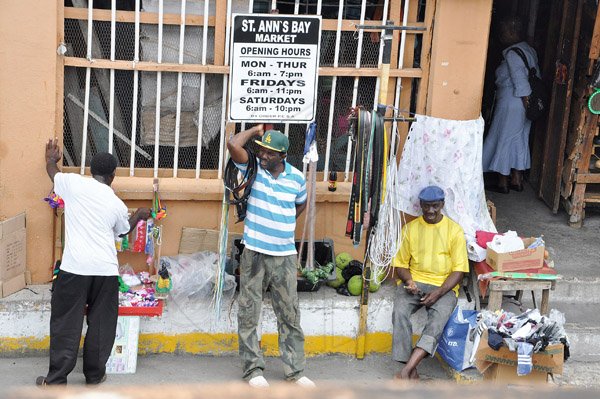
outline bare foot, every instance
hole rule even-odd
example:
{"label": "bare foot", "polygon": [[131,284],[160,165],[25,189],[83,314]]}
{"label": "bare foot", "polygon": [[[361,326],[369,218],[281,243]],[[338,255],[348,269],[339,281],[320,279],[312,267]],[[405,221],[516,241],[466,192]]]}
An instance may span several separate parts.
{"label": "bare foot", "polygon": [[409,378],[412,380],[419,380],[420,378],[416,368],[414,368],[410,373]]}
{"label": "bare foot", "polygon": [[395,374],[395,377],[396,379],[407,380],[411,379],[411,370],[408,370],[405,366],[401,371]]}

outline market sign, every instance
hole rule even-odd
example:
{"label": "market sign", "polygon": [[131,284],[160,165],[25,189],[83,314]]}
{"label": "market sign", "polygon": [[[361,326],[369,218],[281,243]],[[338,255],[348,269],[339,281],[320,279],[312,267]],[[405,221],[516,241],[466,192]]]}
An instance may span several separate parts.
{"label": "market sign", "polygon": [[321,22],[321,16],[309,16],[266,14],[234,14],[231,56],[229,106],[229,120],[235,122],[247,121],[274,122],[312,122],[315,118],[317,84]]}

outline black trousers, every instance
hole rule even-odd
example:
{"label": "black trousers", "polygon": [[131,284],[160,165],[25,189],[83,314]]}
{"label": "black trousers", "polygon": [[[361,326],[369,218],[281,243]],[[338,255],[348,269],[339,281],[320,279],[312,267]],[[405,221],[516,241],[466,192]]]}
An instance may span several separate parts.
{"label": "black trousers", "polygon": [[118,293],[119,285],[117,276],[86,276],[60,271],[55,281],[51,302],[50,337],[50,352],[49,371],[46,379],[48,384],[66,384],[68,374],[75,368],[82,331],[84,316],[87,307],[87,323],[88,327],[84,342],[83,355],[83,371],[87,383],[93,384],[100,382],[106,371],[106,363],[110,355],[115,338],[118,313]]}

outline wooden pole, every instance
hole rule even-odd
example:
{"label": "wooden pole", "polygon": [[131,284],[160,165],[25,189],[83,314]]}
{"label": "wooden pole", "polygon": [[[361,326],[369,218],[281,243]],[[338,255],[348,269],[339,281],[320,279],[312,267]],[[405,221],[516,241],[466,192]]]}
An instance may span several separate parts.
{"label": "wooden pole", "polygon": [[[369,227],[365,242],[365,260],[363,270],[363,287],[361,297],[356,355],[357,359],[363,359],[365,354],[367,326],[368,310],[369,290],[371,275],[371,268],[367,252],[369,239],[371,231],[371,227]],[[387,100],[391,54],[392,29],[386,28],[381,40],[383,40],[383,55],[380,79],[380,84],[378,96],[380,105],[385,105]],[[393,21],[388,21],[387,24],[389,26],[393,25]],[[374,200],[379,200],[379,198],[374,198]],[[372,202],[371,206],[375,206]]]}

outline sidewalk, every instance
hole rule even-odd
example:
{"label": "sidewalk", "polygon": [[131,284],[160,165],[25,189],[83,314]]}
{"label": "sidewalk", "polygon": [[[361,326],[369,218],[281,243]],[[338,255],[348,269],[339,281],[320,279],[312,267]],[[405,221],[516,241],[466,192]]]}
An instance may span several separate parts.
{"label": "sidewalk", "polygon": [[600,270],[598,256],[600,252],[600,208],[586,208],[586,216],[582,228],[573,228],[568,226],[568,216],[564,210],[560,209],[556,215],[537,197],[530,185],[525,185],[525,190],[521,192],[510,191],[508,195],[486,191],[488,198],[495,204],[497,212],[496,223],[499,232],[513,230],[522,236],[535,236],[544,235],[546,246],[553,249],[555,257],[555,266],[558,273],[569,279],[575,278],[600,281]]}
{"label": "sidewalk", "polygon": [[[574,229],[568,226],[566,214],[553,215],[528,187],[524,192],[505,194],[488,193],[497,208],[497,224],[500,231],[511,229],[523,235],[544,235],[547,245],[555,250],[556,270],[563,276],[550,296],[550,307],[563,311],[567,318],[567,331],[571,340],[572,357],[565,365],[565,373],[556,383],[600,387],[600,320],[596,315],[600,299],[600,269],[596,258],[600,251],[600,212],[588,210],[583,229]],[[398,369],[389,356],[391,345],[391,311],[393,285],[384,285],[381,290],[370,297],[366,360],[359,361],[354,358],[359,311],[359,298],[339,296],[327,286],[315,293],[302,293],[300,300],[303,327],[307,336],[306,350],[308,355],[307,375],[318,381],[354,382],[367,384],[390,380]],[[194,315],[167,303],[163,317],[153,319],[143,318],[140,334],[140,353],[137,374],[110,376],[108,384],[141,384],[147,382],[220,382],[239,381],[241,373],[237,356],[235,304],[227,309],[218,329],[203,320],[190,318]],[[13,386],[26,386],[32,384],[36,376],[46,372],[49,316],[49,286],[31,286],[33,291],[24,290],[0,301],[0,390]],[[275,382],[282,381],[281,365],[276,356],[276,320],[267,300],[263,322],[263,344],[267,353],[267,378]],[[420,372],[424,379],[447,380],[447,375],[436,359],[428,359]],[[83,376],[76,370],[71,382],[82,385]],[[418,313],[417,324],[422,324]]]}
{"label": "sidewalk", "polygon": [[[224,383],[241,382],[241,370],[239,357],[235,356],[179,355],[162,354],[139,356],[136,374],[109,375],[103,386],[115,386],[159,384]],[[398,365],[387,355],[370,355],[361,360],[349,356],[332,355],[307,358],[306,375],[319,384],[337,385],[341,387],[354,386],[375,388],[392,382],[393,376],[398,370]],[[5,397],[4,393],[15,388],[34,386],[35,377],[47,373],[48,357],[27,357],[23,358],[0,358],[0,397]],[[581,363],[568,361],[565,365],[564,375],[556,378],[555,383],[550,383],[548,387],[572,387],[600,389],[600,382],[597,377],[600,373],[600,364]],[[422,384],[447,382],[454,384],[437,359],[427,358],[418,366]],[[284,383],[281,361],[277,358],[267,357],[265,376],[271,384]],[[84,385],[84,378],[81,369],[81,358],[68,380],[71,387],[80,387]]]}
{"label": "sidewalk", "polygon": [[[567,321],[566,330],[571,342],[572,360],[582,362],[583,365],[595,366],[600,360],[600,318],[597,313],[600,303],[600,270],[598,256],[600,252],[600,207],[586,207],[586,216],[582,228],[573,228],[568,226],[568,215],[561,208],[556,215],[537,197],[531,186],[526,185],[523,192],[510,191],[508,195],[499,193],[487,192],[488,198],[494,202],[497,212],[496,224],[499,232],[514,230],[521,236],[535,236],[544,235],[546,246],[553,253],[556,270],[563,278],[557,282],[556,289],[550,293],[550,308],[555,308],[564,313]],[[525,293],[525,305],[531,306],[530,294]],[[589,375],[587,368],[582,366],[582,376]],[[572,378],[580,378],[575,373]]]}
{"label": "sidewalk", "polygon": [[[105,384],[109,386],[156,384],[220,383],[233,382],[241,382],[242,371],[239,357],[235,355],[222,356],[162,354],[139,356],[136,374],[109,375]],[[363,386],[375,386],[391,380],[400,367],[388,355],[371,355],[362,360],[349,356],[320,356],[307,358],[306,375],[318,383],[333,383],[345,385],[349,382]],[[24,386],[33,386],[36,377],[47,373],[48,357],[26,357],[24,358],[0,358],[0,397],[3,390]],[[445,381],[450,379],[436,358],[429,358],[424,360],[419,368],[419,372],[423,380]],[[266,357],[265,379],[274,384],[284,382],[282,363],[279,358]],[[86,383],[81,370],[81,357],[76,367],[69,377],[69,385],[80,386]]]}

